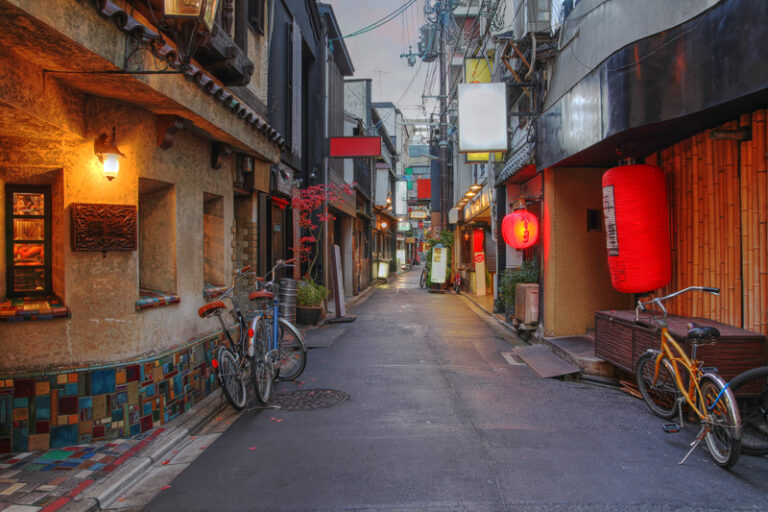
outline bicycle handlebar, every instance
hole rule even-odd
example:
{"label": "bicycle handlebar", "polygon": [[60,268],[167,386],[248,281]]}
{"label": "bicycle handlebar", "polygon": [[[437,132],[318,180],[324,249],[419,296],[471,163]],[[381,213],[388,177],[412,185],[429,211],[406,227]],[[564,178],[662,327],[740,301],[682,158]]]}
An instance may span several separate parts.
{"label": "bicycle handlebar", "polygon": [[638,322],[640,312],[646,312],[646,306],[656,303],[659,306],[663,313],[663,322],[666,323],[667,311],[662,302],[690,291],[701,291],[717,295],[720,293],[720,289],[715,287],[690,286],[686,288],[662,297],[657,297],[644,302],[639,299],[636,309],[635,321]]}

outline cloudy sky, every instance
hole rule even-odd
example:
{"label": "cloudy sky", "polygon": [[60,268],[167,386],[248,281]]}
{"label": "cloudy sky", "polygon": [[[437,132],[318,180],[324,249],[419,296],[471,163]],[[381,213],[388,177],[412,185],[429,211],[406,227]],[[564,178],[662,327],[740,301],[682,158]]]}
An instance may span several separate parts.
{"label": "cloudy sky", "polygon": [[[418,41],[419,28],[423,23],[423,0],[418,0],[403,13],[382,26],[359,36],[345,38],[345,43],[351,56],[355,71],[354,78],[370,78],[372,82],[373,101],[391,101],[409,118],[424,118],[421,98],[429,74],[434,74],[435,63],[422,63],[417,57],[415,67],[409,67],[405,58],[399,56],[407,52],[410,44],[415,52]],[[351,34],[380,20],[408,2],[407,0],[323,0],[332,6],[343,35]],[[438,95],[438,84],[436,80],[432,89],[425,94]],[[427,102],[428,113],[434,108],[434,99]]]}

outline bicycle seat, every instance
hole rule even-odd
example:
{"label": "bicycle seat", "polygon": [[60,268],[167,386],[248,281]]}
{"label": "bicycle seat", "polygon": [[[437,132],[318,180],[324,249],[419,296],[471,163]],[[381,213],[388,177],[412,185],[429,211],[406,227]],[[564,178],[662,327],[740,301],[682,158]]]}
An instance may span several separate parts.
{"label": "bicycle seat", "polygon": [[253,300],[266,299],[270,300],[273,299],[274,295],[273,293],[268,291],[261,290],[259,291],[255,291],[249,294],[249,300]]}
{"label": "bicycle seat", "polygon": [[214,314],[221,310],[226,309],[226,305],[221,301],[213,301],[199,308],[198,313],[201,318],[205,318]]}
{"label": "bicycle seat", "polygon": [[689,329],[686,336],[686,340],[693,344],[713,342],[717,340],[720,336],[720,333],[718,329],[710,326],[699,326],[690,322]]}

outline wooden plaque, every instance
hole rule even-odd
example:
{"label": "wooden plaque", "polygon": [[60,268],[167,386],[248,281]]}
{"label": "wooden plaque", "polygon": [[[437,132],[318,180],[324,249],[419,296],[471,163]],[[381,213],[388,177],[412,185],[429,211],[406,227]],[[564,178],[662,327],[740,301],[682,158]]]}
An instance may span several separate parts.
{"label": "wooden plaque", "polygon": [[132,251],[137,249],[137,207],[133,205],[99,204],[73,203],[71,207],[71,234],[72,250],[77,251]]}

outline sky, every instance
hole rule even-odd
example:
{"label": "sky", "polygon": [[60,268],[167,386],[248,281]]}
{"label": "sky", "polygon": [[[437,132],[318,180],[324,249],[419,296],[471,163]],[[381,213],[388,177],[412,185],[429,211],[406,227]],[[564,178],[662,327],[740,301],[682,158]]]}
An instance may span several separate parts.
{"label": "sky", "polygon": [[[409,45],[417,52],[419,28],[423,23],[424,0],[418,0],[402,14],[380,27],[364,34],[344,39],[354,67],[354,78],[371,78],[373,102],[391,102],[402,111],[405,117],[411,119],[422,119],[426,117],[421,107],[425,84],[430,70],[433,74],[438,62],[423,63],[417,57],[415,67],[409,67],[406,58],[400,58],[401,54],[407,53]],[[332,6],[343,35],[351,34],[383,18],[405,4],[408,0],[323,0]],[[436,96],[439,92],[436,80],[430,94]],[[435,100],[428,100],[428,113],[434,109]]]}

